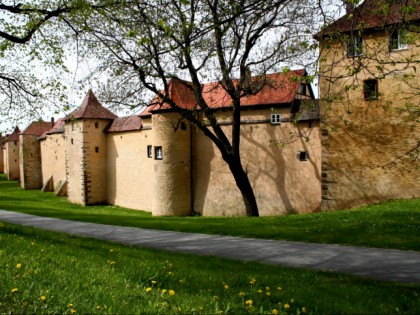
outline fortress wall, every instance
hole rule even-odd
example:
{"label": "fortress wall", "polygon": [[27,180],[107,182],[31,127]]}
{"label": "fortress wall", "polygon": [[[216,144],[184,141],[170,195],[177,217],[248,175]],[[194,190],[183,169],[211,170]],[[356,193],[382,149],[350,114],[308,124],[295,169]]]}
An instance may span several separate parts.
{"label": "fortress wall", "polygon": [[140,131],[121,132],[109,133],[107,136],[107,159],[108,189],[107,200],[109,204],[113,204],[124,207],[152,212],[152,207],[153,192],[152,190],[154,161],[153,157],[149,158],[147,155],[147,145],[153,145],[153,139],[152,130],[144,130]]}
{"label": "fortress wall", "polygon": [[10,141],[6,142],[6,160],[7,158],[6,166],[6,170],[7,178],[10,180],[18,180],[20,176],[19,159],[19,141]]}
{"label": "fortress wall", "polygon": [[104,132],[105,127],[109,124],[109,120],[97,119],[85,119],[83,122],[83,131],[84,138],[83,147],[83,151],[85,155],[85,162],[84,166],[85,170],[84,177],[84,181],[86,192],[86,204],[105,204],[107,201],[107,146],[106,135]]}
{"label": "fortress wall", "polygon": [[65,142],[66,154],[66,178],[68,185],[68,202],[85,205],[86,204],[85,173],[85,161],[83,153],[84,143],[84,126],[83,121],[76,120],[72,121],[70,120],[65,122],[65,130],[66,138]]}
{"label": "fortress wall", "polygon": [[176,215],[186,215],[191,214],[191,126],[187,121],[183,121],[186,129],[184,130],[178,114],[174,113],[167,113],[163,114],[154,114],[152,119],[153,129],[153,149],[162,148],[163,155],[162,159],[156,159],[154,151],[154,170],[152,211],[153,215],[163,216]]}
{"label": "fortress wall", "polygon": [[20,186],[24,189],[42,189],[42,176],[41,159],[40,144],[38,140],[36,135],[19,135],[20,157]]}
{"label": "fortress wall", "polygon": [[[280,125],[273,125],[267,123],[250,123],[242,125],[241,130],[242,136],[241,141],[242,163],[249,176],[254,190],[261,215],[265,216],[292,213],[314,212],[319,210],[321,199],[320,195],[321,187],[320,180],[321,154],[319,125],[317,122],[311,129],[308,122],[302,122],[295,126],[289,122],[284,122]],[[206,216],[237,215],[245,215],[245,209],[240,191],[237,187],[228,167],[215,145],[200,131],[195,130],[194,135],[195,150],[194,169],[194,210]],[[280,112],[284,118],[291,112],[289,108],[272,110],[250,110],[242,112],[242,121],[252,121],[264,119],[268,119],[271,113]],[[299,151],[308,151],[310,158],[306,161],[299,161]],[[309,136],[309,142],[297,137],[298,129]],[[230,125],[222,128],[229,134]]]}
{"label": "fortress wall", "polygon": [[62,133],[48,135],[45,139],[40,141],[41,158],[42,166],[41,164],[43,185],[45,185],[46,182],[52,175],[54,187],[57,188],[62,182],[66,180],[66,170],[65,155],[66,139]]}

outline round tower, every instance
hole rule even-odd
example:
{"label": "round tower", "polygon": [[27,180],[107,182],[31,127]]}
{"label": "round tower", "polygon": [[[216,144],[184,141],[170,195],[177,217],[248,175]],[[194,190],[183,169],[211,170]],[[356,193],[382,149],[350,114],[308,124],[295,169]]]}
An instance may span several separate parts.
{"label": "round tower", "polygon": [[153,195],[152,214],[158,216],[182,216],[191,214],[191,179],[192,169],[191,156],[191,125],[185,121],[176,113],[165,112],[153,114],[152,118],[153,138],[153,144],[152,152],[154,160]]}

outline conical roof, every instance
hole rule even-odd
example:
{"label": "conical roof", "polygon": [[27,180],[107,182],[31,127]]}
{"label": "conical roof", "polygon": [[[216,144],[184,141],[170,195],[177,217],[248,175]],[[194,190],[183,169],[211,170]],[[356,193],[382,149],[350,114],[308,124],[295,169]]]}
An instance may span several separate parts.
{"label": "conical roof", "polygon": [[7,141],[19,141],[19,137],[20,131],[18,127],[19,126],[16,126],[12,134],[8,137]]}
{"label": "conical roof", "polygon": [[67,116],[64,120],[79,119],[114,119],[118,117],[110,111],[104,107],[102,105],[98,100],[90,88],[87,94],[79,108]]}

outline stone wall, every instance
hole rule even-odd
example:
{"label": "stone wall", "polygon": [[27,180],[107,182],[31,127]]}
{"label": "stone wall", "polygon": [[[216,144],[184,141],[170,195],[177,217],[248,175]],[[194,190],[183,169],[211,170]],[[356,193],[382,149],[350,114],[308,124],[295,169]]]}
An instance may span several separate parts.
{"label": "stone wall", "polygon": [[42,174],[41,159],[40,144],[38,140],[36,135],[19,135],[19,140],[20,176],[20,186],[24,189],[42,189]]}
{"label": "stone wall", "polygon": [[19,142],[17,141],[7,141],[6,144],[6,174],[8,179],[11,180],[15,180],[19,179],[20,174],[19,165]]}
{"label": "stone wall", "polygon": [[107,176],[108,194],[107,203],[124,207],[152,212],[152,200],[153,194],[152,187],[153,180],[154,158],[147,155],[147,145],[153,145],[153,140],[152,129],[147,130],[109,133],[107,136]]}
{"label": "stone wall", "polygon": [[63,133],[59,133],[55,134],[50,134],[44,139],[40,141],[41,159],[42,167],[41,165],[43,184],[44,186],[48,180],[52,177],[53,181],[53,185],[56,190],[66,179],[66,165],[65,161],[66,149],[65,151],[66,144],[66,140]]}
{"label": "stone wall", "polygon": [[[295,126],[291,121],[290,108],[279,109],[251,110],[242,112],[241,145],[242,164],[248,174],[255,193],[261,216],[295,213],[313,212],[320,210],[320,182],[321,154],[319,123],[310,126],[308,122],[300,122]],[[194,135],[194,210],[206,216],[221,215],[245,215],[245,209],[240,192],[227,165],[223,160],[217,148],[202,132],[195,130]],[[280,113],[283,120],[290,120],[279,125],[271,125],[269,121],[271,113]],[[309,152],[307,161],[301,161],[300,152]],[[226,125],[222,127],[229,136],[230,125]],[[299,132],[307,136],[307,140],[299,136]]]}
{"label": "stone wall", "polygon": [[[321,71],[326,77],[320,78],[322,130],[323,159],[322,166],[322,206],[324,210],[349,208],[369,203],[398,198],[411,198],[420,196],[420,172],[419,149],[420,129],[415,115],[420,99],[410,86],[420,86],[420,80],[413,67],[405,62],[413,56],[419,56],[420,47],[410,44],[408,49],[388,53],[388,43],[385,32],[366,33],[364,45],[364,55],[357,58],[346,58],[345,47],[337,41],[323,42],[321,59]],[[378,99],[364,100],[363,81],[378,76]],[[370,58],[377,51],[382,51],[374,59]],[[358,70],[357,74],[352,73],[356,66]],[[327,80],[331,76],[336,80]],[[384,61],[378,63],[377,58]]]}

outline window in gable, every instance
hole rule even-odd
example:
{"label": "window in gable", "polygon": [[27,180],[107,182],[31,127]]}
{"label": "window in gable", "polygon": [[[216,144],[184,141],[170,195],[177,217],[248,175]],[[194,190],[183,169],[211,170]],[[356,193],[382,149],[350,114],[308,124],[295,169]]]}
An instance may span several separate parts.
{"label": "window in gable", "polygon": [[362,41],[363,43],[363,38],[361,35],[351,34],[351,35],[348,42],[348,48],[347,53],[348,57],[354,57],[359,56],[363,54],[363,46]]}
{"label": "window in gable", "polygon": [[147,148],[147,156],[148,158],[152,158],[153,155],[152,150],[152,145],[148,145]]}
{"label": "window in gable", "polygon": [[277,114],[279,113],[275,114],[271,114],[271,124],[281,124],[281,114]]}
{"label": "window in gable", "polygon": [[363,86],[364,100],[371,101],[369,100],[374,100],[378,99],[378,80],[374,79],[368,79],[363,82]]}
{"label": "window in gable", "polygon": [[403,29],[396,29],[391,33],[390,42],[390,50],[396,50],[407,49],[408,46],[407,41],[407,31]]}

